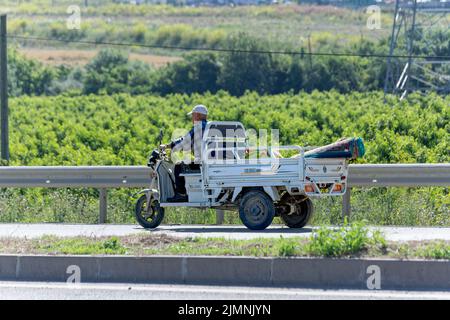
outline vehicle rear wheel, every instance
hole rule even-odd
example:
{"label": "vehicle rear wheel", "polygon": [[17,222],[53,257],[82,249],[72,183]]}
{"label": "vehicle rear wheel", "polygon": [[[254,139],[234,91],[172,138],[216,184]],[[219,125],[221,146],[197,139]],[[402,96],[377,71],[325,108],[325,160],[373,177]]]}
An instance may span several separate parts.
{"label": "vehicle rear wheel", "polygon": [[240,219],[246,227],[252,230],[262,230],[268,227],[272,222],[275,215],[275,208],[271,198],[264,192],[259,190],[254,190],[248,192],[244,194],[240,201],[239,210]]}
{"label": "vehicle rear wheel", "polygon": [[160,207],[158,200],[151,199],[149,208],[147,208],[147,195],[143,194],[137,201],[135,209],[135,216],[137,221],[142,227],[146,228],[154,228],[158,227],[161,223],[164,217],[164,208]]}
{"label": "vehicle rear wheel", "polygon": [[314,207],[312,201],[308,198],[299,198],[288,195],[282,198],[282,202],[283,206],[288,206],[289,210],[284,210],[280,213],[280,217],[287,226],[291,228],[303,228],[308,222],[312,216]]}

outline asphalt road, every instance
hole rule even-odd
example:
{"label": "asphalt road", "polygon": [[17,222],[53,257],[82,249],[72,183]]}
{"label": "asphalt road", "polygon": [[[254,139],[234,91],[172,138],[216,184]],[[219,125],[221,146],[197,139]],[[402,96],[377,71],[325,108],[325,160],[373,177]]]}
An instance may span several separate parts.
{"label": "asphalt road", "polygon": [[342,299],[346,300],[403,299],[443,299],[450,300],[450,292],[432,292],[365,290],[330,290],[287,288],[242,287],[206,286],[176,285],[147,285],[125,284],[72,284],[29,282],[0,282],[0,300],[14,299],[41,300],[99,300],[152,300],[156,299],[173,300],[264,300],[268,299],[275,300],[279,299],[288,300],[325,300]]}
{"label": "asphalt road", "polygon": [[[0,224],[0,238],[10,237],[25,238],[36,238],[46,235],[51,235],[64,237],[83,236],[97,237],[106,236],[120,236],[143,233],[154,234],[164,234],[176,237],[222,237],[230,239],[248,239],[264,237],[270,238],[289,237],[309,237],[314,228],[308,227],[301,229],[290,229],[284,226],[272,226],[265,230],[261,231],[253,231],[249,230],[243,226],[219,226],[213,225],[209,226],[201,225],[163,225],[154,230],[146,230],[137,225],[113,225],[109,224],[105,225],[57,224]],[[397,241],[447,240],[450,241],[450,228],[410,227],[371,227],[370,230],[377,229],[382,231],[388,240]]]}

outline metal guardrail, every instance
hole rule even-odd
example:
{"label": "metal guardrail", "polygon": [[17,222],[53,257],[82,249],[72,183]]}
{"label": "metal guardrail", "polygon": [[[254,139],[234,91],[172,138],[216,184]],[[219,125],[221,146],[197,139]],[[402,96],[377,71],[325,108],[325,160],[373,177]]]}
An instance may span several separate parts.
{"label": "metal guardrail", "polygon": [[[148,186],[150,178],[150,169],[145,166],[57,166],[19,167],[0,167],[0,187],[18,187],[22,188],[35,187],[46,187],[50,188],[69,187],[105,188],[140,187]],[[348,181],[350,187],[419,186],[450,186],[450,163],[444,164],[374,164],[350,165]]]}
{"label": "metal guardrail", "polygon": [[19,167],[0,167],[0,187],[18,187],[22,188],[35,187],[46,187],[50,188],[69,187],[108,188],[137,187],[144,187],[149,185],[150,175],[150,168],[143,166],[59,166]]}
{"label": "metal guardrail", "polygon": [[353,165],[349,166],[348,186],[347,191],[343,197],[342,216],[343,220],[345,216],[350,217],[351,209],[350,201],[352,187],[414,187],[437,186],[450,186],[450,163],[442,164],[375,164]]}
{"label": "metal guardrail", "polygon": [[354,165],[349,165],[349,172],[348,183],[350,187],[381,187],[398,186],[402,187],[429,186],[450,186],[450,163],[444,164],[376,164]]}
{"label": "metal guardrail", "polygon": [[99,223],[107,223],[107,188],[141,188],[149,185],[150,175],[150,171],[148,167],[142,166],[56,166],[24,167],[18,166],[16,167],[0,167],[0,187],[7,187],[28,188],[32,187],[55,188],[63,188],[68,187],[77,188],[94,188],[99,189]]}
{"label": "metal guardrail", "polygon": [[[150,169],[144,166],[42,166],[40,167],[0,167],[0,188],[28,188],[32,187],[55,188],[71,187],[76,188],[96,188],[100,190],[99,217],[99,223],[105,223],[107,219],[107,188],[124,188],[145,187],[149,185],[150,177]],[[405,187],[438,186],[450,186],[450,163],[444,164],[380,164],[350,165],[348,181],[349,187],[343,198],[343,215],[350,215],[350,199],[352,187],[390,187],[394,186]],[[218,223],[220,220],[220,216],[224,213],[218,213]]]}

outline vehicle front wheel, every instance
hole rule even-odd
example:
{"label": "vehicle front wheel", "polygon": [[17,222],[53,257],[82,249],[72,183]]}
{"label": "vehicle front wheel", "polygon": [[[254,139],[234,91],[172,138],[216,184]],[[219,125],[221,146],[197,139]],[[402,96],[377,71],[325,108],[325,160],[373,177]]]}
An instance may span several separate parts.
{"label": "vehicle front wheel", "polygon": [[239,210],[240,219],[246,227],[252,230],[262,230],[268,227],[272,222],[275,215],[275,208],[271,198],[264,192],[259,190],[253,190],[255,191],[250,191],[243,195],[240,201]]}
{"label": "vehicle front wheel", "polygon": [[308,198],[295,198],[289,195],[284,199],[282,199],[284,206],[288,206],[289,210],[284,211],[280,213],[280,217],[287,226],[291,228],[303,228],[308,222],[311,218],[313,213],[313,205],[312,201]]}
{"label": "vehicle front wheel", "polygon": [[147,195],[143,194],[137,201],[135,209],[135,216],[137,221],[141,226],[145,228],[150,228],[149,229],[158,227],[161,223],[164,217],[164,208],[160,207],[158,200],[151,199],[149,208],[147,205]]}

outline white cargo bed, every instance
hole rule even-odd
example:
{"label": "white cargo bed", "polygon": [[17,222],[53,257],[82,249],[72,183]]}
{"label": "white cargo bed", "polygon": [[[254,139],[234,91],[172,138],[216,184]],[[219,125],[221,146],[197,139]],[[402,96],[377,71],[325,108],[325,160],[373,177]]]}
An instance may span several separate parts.
{"label": "white cargo bed", "polygon": [[[336,196],[344,194],[346,190],[347,170],[347,160],[342,158],[304,158],[304,148],[298,146],[281,146],[274,148],[259,148],[258,152],[264,149],[266,153],[266,158],[246,159],[246,153],[249,149],[245,134],[237,134],[230,140],[223,139],[211,134],[212,130],[241,130],[245,130],[240,122],[210,122],[206,127],[202,144],[202,158],[200,162],[200,173],[184,173],[189,200],[189,206],[208,207],[219,206],[227,203],[232,205],[242,191],[251,188],[261,188],[275,201],[279,201],[283,193],[287,192],[294,196]],[[280,151],[287,151],[296,152],[294,156],[287,158],[283,158]],[[183,206],[187,203],[174,203],[162,202],[161,206]],[[222,159],[218,159],[218,154],[222,155]],[[223,147],[230,145],[230,141],[233,147]]]}
{"label": "white cargo bed", "polygon": [[[204,180],[206,188],[252,187],[254,186],[269,187],[285,187],[288,189],[298,188],[299,193],[303,192],[308,195],[340,195],[345,192],[345,188],[347,172],[347,163],[346,159],[321,159],[298,157],[297,158],[265,159],[259,159],[255,161],[244,160],[228,161],[219,164],[213,163],[204,165]],[[325,184],[329,186],[338,183],[342,185],[339,191],[333,191],[332,189],[325,193],[321,191]],[[313,191],[305,191],[305,185],[311,186]]]}

